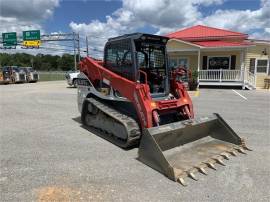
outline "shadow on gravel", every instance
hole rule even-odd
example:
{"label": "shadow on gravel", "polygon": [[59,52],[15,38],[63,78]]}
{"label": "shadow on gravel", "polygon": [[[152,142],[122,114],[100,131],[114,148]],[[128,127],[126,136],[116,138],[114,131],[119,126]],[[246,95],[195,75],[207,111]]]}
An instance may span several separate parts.
{"label": "shadow on gravel", "polygon": [[128,148],[122,148],[118,146],[114,143],[114,139],[111,138],[113,137],[109,135],[109,134],[97,129],[83,125],[81,121],[81,117],[80,116],[78,117],[72,118],[72,120],[80,124],[80,127],[89,131],[91,136],[91,134],[93,134],[103,139],[104,140],[108,141],[118,147],[125,151],[126,151],[130,150],[134,148],[138,148],[138,145],[134,145]]}
{"label": "shadow on gravel", "polygon": [[80,124],[82,124],[81,119],[81,117],[79,115],[78,117],[72,118],[72,120]]}

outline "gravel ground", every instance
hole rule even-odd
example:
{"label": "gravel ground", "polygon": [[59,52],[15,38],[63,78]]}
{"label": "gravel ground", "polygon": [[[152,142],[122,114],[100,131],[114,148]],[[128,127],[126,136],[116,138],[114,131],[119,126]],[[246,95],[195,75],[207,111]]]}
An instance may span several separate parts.
{"label": "gravel ground", "polygon": [[226,161],[227,166],[218,166],[216,171],[210,169],[207,176],[198,174],[199,182],[188,179],[188,186],[184,187],[172,181],[136,160],[138,148],[125,151],[93,134],[81,127],[76,101],[76,89],[67,87],[65,81],[57,81],[32,84],[0,85],[0,157],[1,161],[0,172],[1,201],[138,201],[257,201],[270,201],[269,185],[270,177],[270,91],[237,91],[248,99],[244,99],[231,90],[227,89],[201,89],[199,95],[193,97],[195,111],[197,116],[201,116],[217,112],[224,118],[239,135],[247,140],[248,146],[254,150],[246,155],[239,154],[238,157],[232,157],[230,161]]}

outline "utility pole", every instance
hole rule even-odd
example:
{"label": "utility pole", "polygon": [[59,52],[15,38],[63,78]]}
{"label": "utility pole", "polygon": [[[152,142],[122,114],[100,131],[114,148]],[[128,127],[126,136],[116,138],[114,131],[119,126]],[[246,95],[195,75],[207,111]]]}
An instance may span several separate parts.
{"label": "utility pole", "polygon": [[76,57],[76,49],[75,36],[75,32],[73,32],[73,39],[74,53],[74,69],[77,70],[77,66]]}
{"label": "utility pole", "polygon": [[86,46],[87,58],[89,55],[88,42],[88,37],[86,35]]}
{"label": "utility pole", "polygon": [[33,69],[33,56],[31,59],[31,65]]}
{"label": "utility pole", "polygon": [[77,34],[78,40],[78,62],[80,62],[80,39],[79,34]]}

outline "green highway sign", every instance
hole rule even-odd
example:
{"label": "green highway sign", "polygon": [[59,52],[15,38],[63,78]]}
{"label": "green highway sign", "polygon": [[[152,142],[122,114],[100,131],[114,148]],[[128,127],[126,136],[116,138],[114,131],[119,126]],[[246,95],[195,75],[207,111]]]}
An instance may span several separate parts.
{"label": "green highway sign", "polygon": [[40,40],[40,30],[31,30],[29,31],[23,31],[23,40],[26,41],[36,40]]}
{"label": "green highway sign", "polygon": [[17,44],[17,36],[16,32],[11,32],[9,33],[2,33],[3,46],[5,47],[8,46],[16,46]]}

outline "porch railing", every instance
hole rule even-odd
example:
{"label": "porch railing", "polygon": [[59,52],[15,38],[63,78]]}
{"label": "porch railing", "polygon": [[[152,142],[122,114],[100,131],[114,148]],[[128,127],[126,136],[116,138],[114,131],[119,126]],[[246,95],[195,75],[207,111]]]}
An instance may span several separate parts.
{"label": "porch railing", "polygon": [[239,70],[228,70],[220,69],[218,70],[200,70],[198,75],[199,81],[215,81],[219,82],[228,81],[239,81],[237,82],[243,81],[243,71]]}

